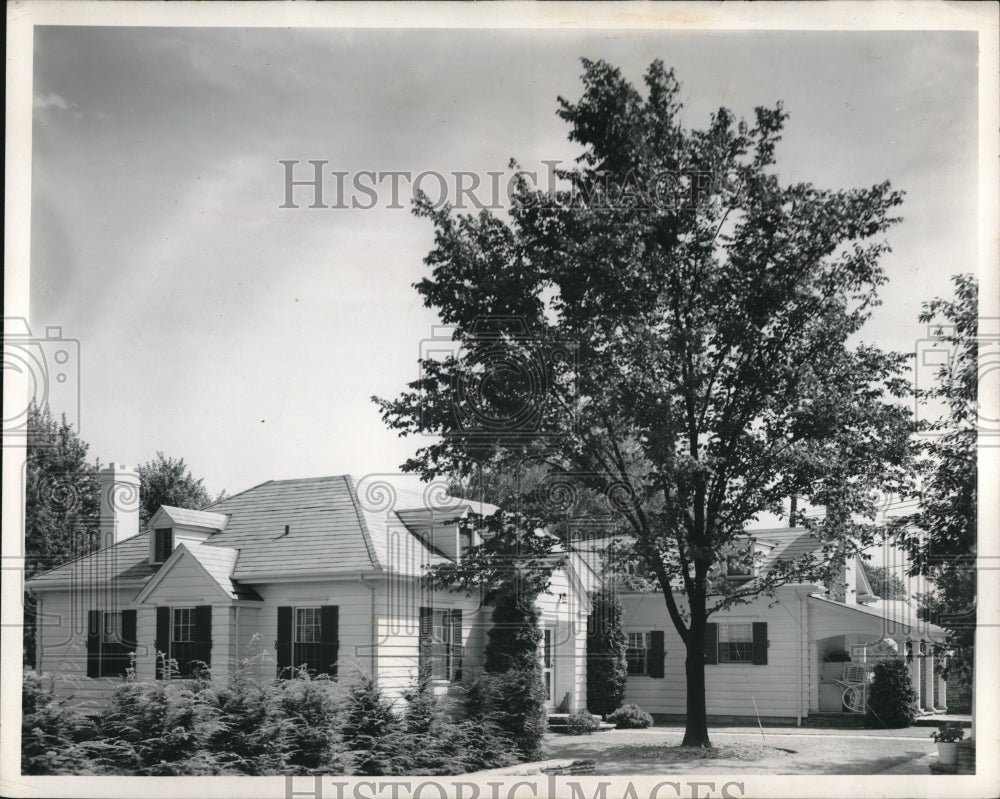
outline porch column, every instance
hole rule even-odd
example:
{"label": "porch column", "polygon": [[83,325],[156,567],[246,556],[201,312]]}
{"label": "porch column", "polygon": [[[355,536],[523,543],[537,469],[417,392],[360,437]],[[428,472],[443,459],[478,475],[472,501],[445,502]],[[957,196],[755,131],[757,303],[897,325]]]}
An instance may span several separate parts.
{"label": "porch column", "polygon": [[929,642],[926,645],[928,652],[925,658],[924,669],[924,691],[922,707],[931,712],[935,711],[934,699],[935,671],[935,660],[934,656],[931,652],[931,646]]}
{"label": "porch column", "polygon": [[912,659],[910,661],[910,671],[911,685],[917,697],[917,707],[923,707],[922,699],[921,660],[918,642],[914,641],[911,648]]}
{"label": "porch column", "polygon": [[943,713],[947,713],[948,706],[947,703],[947,683],[943,676],[939,673],[937,677],[938,697],[936,705]]}

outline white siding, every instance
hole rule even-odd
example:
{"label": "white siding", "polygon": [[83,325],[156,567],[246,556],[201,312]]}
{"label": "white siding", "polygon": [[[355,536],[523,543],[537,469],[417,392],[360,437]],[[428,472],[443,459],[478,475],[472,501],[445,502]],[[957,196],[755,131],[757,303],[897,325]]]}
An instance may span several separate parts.
{"label": "white siding", "polygon": [[83,590],[47,591],[39,593],[38,658],[37,662],[40,672],[52,679],[57,696],[69,699],[69,704],[85,711],[93,711],[103,707],[115,686],[121,683],[121,678],[87,678],[87,631],[89,610],[123,610],[131,607],[130,602],[137,588],[114,591],[105,590],[97,591]]}
{"label": "white siding", "polygon": [[554,628],[553,649],[554,664],[553,699],[556,706],[560,705],[568,693],[570,711],[586,708],[586,657],[587,609],[575,585],[564,570],[558,570],[553,575],[548,591],[539,597],[536,604],[541,613],[543,624]]}
{"label": "white siding", "polygon": [[[707,711],[709,715],[794,718],[809,705],[808,642],[799,632],[799,599],[790,594],[773,600],[763,599],[723,614],[712,614],[710,621],[719,624],[732,623],[768,622],[768,665],[753,665],[749,663],[705,665]],[[664,630],[665,646],[664,677],[630,676],[627,683],[626,702],[634,702],[648,712],[684,716],[686,708],[685,648],[670,620],[662,594],[623,595],[625,629],[629,632]]]}

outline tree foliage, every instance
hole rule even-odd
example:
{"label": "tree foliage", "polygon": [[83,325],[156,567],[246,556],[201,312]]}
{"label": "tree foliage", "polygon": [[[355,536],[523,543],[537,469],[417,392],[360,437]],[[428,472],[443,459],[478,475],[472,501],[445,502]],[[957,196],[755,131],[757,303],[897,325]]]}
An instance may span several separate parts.
{"label": "tree foliage", "polygon": [[932,347],[946,353],[931,385],[918,388],[917,397],[922,406],[921,432],[924,437],[924,458],[921,464],[920,511],[900,520],[898,527],[899,540],[911,559],[911,574],[929,576],[933,587],[922,598],[921,615],[948,630],[947,646],[953,652],[945,673],[971,676],[976,614],[977,491],[977,439],[979,424],[980,341],[978,337],[978,283],[972,275],[954,275],[955,296],[951,299],[937,298],[924,304],[919,320],[929,325],[933,340]]}
{"label": "tree foliage", "polygon": [[[136,467],[141,481],[140,492],[140,521],[143,526],[154,515],[161,505],[193,509],[202,509],[214,501],[203,485],[203,479],[193,477],[183,458],[177,459],[165,456],[163,452],[157,451],[156,458]],[[223,492],[218,499],[225,497]]]}
{"label": "tree foliage", "polygon": [[866,564],[864,568],[874,595],[887,600],[907,600],[909,597],[906,586],[902,578],[887,567],[872,566]]}
{"label": "tree foliage", "polygon": [[[451,356],[421,360],[422,375],[396,400],[378,400],[387,424],[405,434],[437,433],[404,467],[428,476],[468,473],[499,456],[512,471],[534,463],[608,498],[633,539],[635,551],[663,590],[668,612],[688,651],[688,744],[709,745],[705,718],[703,641],[708,614],[765,593],[790,580],[825,579],[837,562],[874,538],[875,490],[898,491],[905,487],[908,424],[902,357],[856,341],[886,279],[879,264],[901,195],[886,183],[845,191],[782,183],[775,171],[775,152],[787,116],[781,106],[757,108],[750,122],[721,107],[702,130],[682,127],[679,82],[658,60],[645,73],[645,96],[608,63],[584,61],[583,96],[576,102],[560,99],[558,112],[581,151],[576,168],[557,172],[565,191],[554,197],[522,176],[515,186],[509,222],[487,211],[471,217],[419,198],[415,212],[435,226],[435,245],[425,259],[431,273],[415,285],[426,304],[454,329]],[[745,525],[763,511],[780,513],[784,498],[794,495],[827,513],[810,523],[825,558],[802,558],[748,584],[711,583],[719,564],[745,550]]]}

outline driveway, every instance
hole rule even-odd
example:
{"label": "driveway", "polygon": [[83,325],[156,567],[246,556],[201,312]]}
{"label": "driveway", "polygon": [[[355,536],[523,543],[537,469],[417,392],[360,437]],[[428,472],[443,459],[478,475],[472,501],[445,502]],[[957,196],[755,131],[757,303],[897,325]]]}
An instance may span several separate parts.
{"label": "driveway", "polygon": [[684,733],[681,727],[656,727],[643,730],[618,730],[579,736],[550,735],[548,739],[548,757],[556,759],[593,759],[597,761],[596,775],[613,775],[683,773],[735,773],[769,775],[836,774],[920,774],[930,777],[928,765],[936,759],[936,748],[926,728],[910,728],[899,730],[837,730],[813,728],[773,728],[727,727],[709,731],[716,752],[678,749]]}

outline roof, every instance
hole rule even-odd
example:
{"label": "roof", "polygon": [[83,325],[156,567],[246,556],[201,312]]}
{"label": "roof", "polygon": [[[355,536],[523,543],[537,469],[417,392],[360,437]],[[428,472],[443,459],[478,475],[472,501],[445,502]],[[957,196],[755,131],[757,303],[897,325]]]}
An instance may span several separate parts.
{"label": "roof", "polygon": [[208,528],[221,531],[226,525],[228,519],[226,515],[214,512],[181,508],[172,506],[162,505],[154,515],[153,520],[163,515],[176,525]]}
{"label": "roof", "polygon": [[102,549],[30,578],[29,586],[33,588],[59,587],[70,582],[77,587],[86,584],[104,585],[115,579],[120,582],[144,583],[161,567],[149,564],[149,532],[143,532],[116,545]]}
{"label": "roof", "polygon": [[784,529],[758,530],[747,531],[757,542],[773,544],[772,548],[766,553],[761,565],[761,572],[765,573],[779,560],[790,561],[815,552],[823,545],[819,538],[803,528],[788,528]]}
{"label": "roof", "polygon": [[908,602],[897,600],[879,600],[875,602],[864,604],[848,604],[822,596],[810,595],[809,599],[835,606],[846,611],[859,613],[885,621],[889,621],[936,639],[946,635],[946,630],[934,624],[919,619],[914,608]]}
{"label": "roof", "polygon": [[250,587],[240,585],[232,576],[239,557],[239,550],[218,546],[191,545],[183,543],[178,548],[184,548],[192,557],[196,559],[205,570],[227,595],[232,599],[262,600],[260,595]]}

